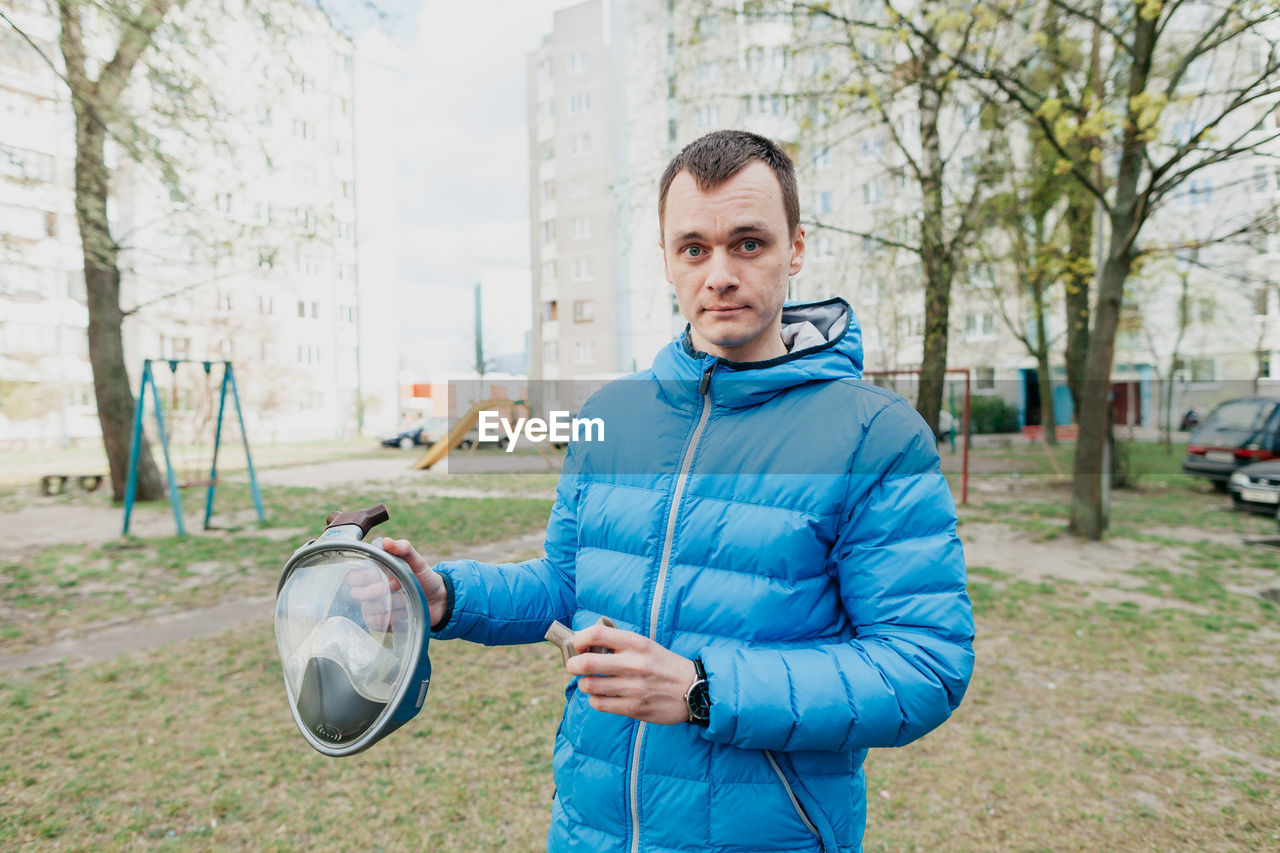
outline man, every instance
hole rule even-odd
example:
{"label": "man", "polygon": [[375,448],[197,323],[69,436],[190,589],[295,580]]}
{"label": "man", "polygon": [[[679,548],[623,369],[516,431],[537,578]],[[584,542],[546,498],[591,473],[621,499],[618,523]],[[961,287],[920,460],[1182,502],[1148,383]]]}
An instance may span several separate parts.
{"label": "man", "polygon": [[[578,628],[565,710],[554,751],[555,796],[547,848],[557,851],[859,851],[865,822],[864,758],[868,748],[904,745],[939,725],[960,702],[971,672],[973,626],[953,505],[928,427],[900,397],[861,381],[861,331],[843,299],[783,307],[789,277],[801,271],[805,250],[793,164],[775,144],[752,134],[727,130],[698,139],[673,159],[660,183],[659,214],[666,273],[689,327],[642,374],[612,383],[593,396],[581,414],[604,419],[608,441],[571,445],[548,527],[545,558],[500,567],[465,561],[428,566],[404,539],[383,545],[412,565],[428,593],[434,636],[498,644],[537,642],[554,619]],[[618,628],[594,624],[608,615]]]}

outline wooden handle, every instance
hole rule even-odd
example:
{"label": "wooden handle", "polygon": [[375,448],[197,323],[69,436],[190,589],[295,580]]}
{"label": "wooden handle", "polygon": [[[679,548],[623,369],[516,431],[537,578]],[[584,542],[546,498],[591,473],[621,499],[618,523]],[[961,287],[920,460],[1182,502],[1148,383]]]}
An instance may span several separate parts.
{"label": "wooden handle", "polygon": [[348,512],[337,510],[330,512],[326,518],[326,526],[330,527],[342,525],[356,525],[360,527],[363,535],[367,535],[373,527],[389,519],[389,514],[384,504],[378,504],[366,509]]}
{"label": "wooden handle", "polygon": [[[555,620],[546,633],[544,638],[560,649],[564,663],[566,666],[569,660],[578,653],[572,642],[576,632]],[[615,629],[616,625],[608,616],[603,616],[596,622]],[[591,653],[608,653],[606,648],[597,646],[588,648]]]}

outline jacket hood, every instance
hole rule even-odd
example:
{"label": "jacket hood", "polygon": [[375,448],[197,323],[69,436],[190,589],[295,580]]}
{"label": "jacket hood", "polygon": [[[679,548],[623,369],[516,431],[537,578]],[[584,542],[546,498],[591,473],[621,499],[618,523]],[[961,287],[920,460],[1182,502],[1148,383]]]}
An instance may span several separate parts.
{"label": "jacket hood", "polygon": [[653,374],[661,382],[665,396],[692,400],[701,394],[700,384],[705,381],[715,406],[739,408],[755,405],[790,387],[814,381],[861,378],[863,361],[862,332],[853,310],[845,300],[839,297],[817,302],[784,304],[782,314],[783,338],[795,344],[790,352],[777,358],[759,362],[731,362],[694,349],[688,324],[680,337],[659,351],[654,361]]}

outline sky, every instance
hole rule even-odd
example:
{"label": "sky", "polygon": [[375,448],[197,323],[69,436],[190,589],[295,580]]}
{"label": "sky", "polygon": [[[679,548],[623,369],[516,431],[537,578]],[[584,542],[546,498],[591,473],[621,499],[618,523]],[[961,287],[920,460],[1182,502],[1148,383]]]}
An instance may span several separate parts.
{"label": "sky", "polygon": [[406,310],[401,320],[406,367],[416,371],[442,367],[467,369],[473,362],[473,286],[482,279],[489,281],[484,298],[486,350],[493,355],[522,348],[531,319],[528,279],[511,268],[528,268],[530,255],[528,213],[528,154],[526,100],[526,57],[552,29],[552,11],[572,5],[575,0],[494,0],[482,3],[395,0],[380,5],[391,14],[382,26],[404,50],[398,82],[404,114],[399,118],[399,154],[402,292]]}

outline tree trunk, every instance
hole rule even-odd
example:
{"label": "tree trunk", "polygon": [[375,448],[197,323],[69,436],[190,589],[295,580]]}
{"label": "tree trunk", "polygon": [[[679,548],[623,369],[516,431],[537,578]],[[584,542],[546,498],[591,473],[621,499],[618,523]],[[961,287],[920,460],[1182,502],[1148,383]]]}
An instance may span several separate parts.
{"label": "tree trunk", "polygon": [[[135,404],[124,359],[122,332],[123,314],[120,307],[120,275],[118,265],[118,248],[110,234],[107,210],[109,175],[104,156],[105,129],[96,117],[92,106],[76,101],[76,134],[75,203],[82,244],[88,307],[88,351],[93,374],[97,411],[109,467],[113,500],[123,500],[127,479]],[[165,485],[144,434],[138,461],[137,500],[154,500],[165,496]]]}
{"label": "tree trunk", "polygon": [[1043,347],[1037,355],[1039,383],[1041,402],[1041,422],[1046,442],[1050,445],[1057,445],[1056,430],[1056,418],[1053,397],[1053,385],[1050,370],[1050,360],[1047,347]]}
{"label": "tree trunk", "polygon": [[1134,110],[1146,89],[1158,35],[1157,17],[1138,15],[1134,25],[1133,59],[1128,72],[1128,104],[1114,199],[1109,218],[1109,246],[1098,283],[1098,300],[1090,336],[1081,411],[1077,414],[1080,428],[1075,462],[1070,532],[1092,540],[1100,539],[1109,524],[1102,492],[1102,477],[1111,475],[1103,466],[1103,449],[1108,438],[1110,377],[1125,285],[1134,260],[1136,239],[1151,210],[1137,190],[1146,159],[1146,142]]}
{"label": "tree trunk", "polygon": [[922,161],[921,187],[923,199],[921,237],[922,266],[925,279],[925,308],[923,352],[917,403],[917,409],[932,431],[937,434],[944,389],[948,342],[950,289],[954,263],[944,236],[944,209],[942,179],[944,164],[939,134],[939,118],[942,96],[932,75],[938,52],[927,43],[923,50],[919,104],[921,128]]}
{"label": "tree trunk", "polygon": [[1070,191],[1065,218],[1068,231],[1068,258],[1070,262],[1065,279],[1065,297],[1064,302],[1066,326],[1065,360],[1067,381],[1078,423],[1083,402],[1083,389],[1090,336],[1090,279],[1093,274],[1092,265],[1083,262],[1092,257],[1094,234],[1094,200],[1083,188],[1073,187]]}
{"label": "tree trunk", "polygon": [[[1127,251],[1119,256],[1110,253],[1104,266],[1099,288],[1099,298],[1086,366],[1086,376],[1081,395],[1082,408],[1077,414],[1079,430],[1073,476],[1072,510],[1069,529],[1074,535],[1093,540],[1100,539],[1109,524],[1103,507],[1102,478],[1111,476],[1111,472],[1104,467],[1104,452],[1108,431],[1110,400],[1110,374],[1114,356],[1114,342],[1119,318],[1122,289],[1131,264]],[[1118,227],[1113,216],[1113,229]]]}

